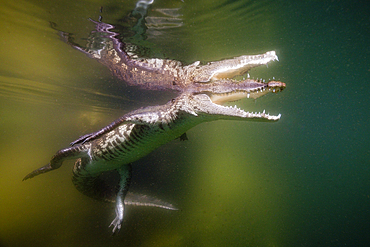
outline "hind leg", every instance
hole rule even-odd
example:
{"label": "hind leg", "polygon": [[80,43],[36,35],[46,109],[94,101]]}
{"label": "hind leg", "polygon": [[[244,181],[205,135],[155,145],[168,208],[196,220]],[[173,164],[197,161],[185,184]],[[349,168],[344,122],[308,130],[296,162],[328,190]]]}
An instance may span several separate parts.
{"label": "hind leg", "polygon": [[123,221],[125,208],[124,201],[126,195],[128,191],[131,179],[132,174],[131,173],[131,164],[129,164],[121,167],[118,171],[120,175],[119,189],[116,198],[116,205],[115,209],[116,215],[115,219],[112,222],[109,227],[113,226],[113,235],[121,229],[121,225]]}

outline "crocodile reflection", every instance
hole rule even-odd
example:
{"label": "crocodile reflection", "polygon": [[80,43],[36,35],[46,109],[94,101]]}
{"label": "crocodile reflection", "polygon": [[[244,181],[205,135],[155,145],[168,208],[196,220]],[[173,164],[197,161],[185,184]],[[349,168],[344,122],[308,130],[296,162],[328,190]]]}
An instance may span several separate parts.
{"label": "crocodile reflection", "polygon": [[[74,42],[73,37],[67,33],[62,33],[64,40],[74,48],[84,53],[108,67],[116,77],[130,85],[137,86],[147,90],[173,90],[178,91],[178,96],[163,105],[149,106],[130,112],[98,131],[83,136],[71,143],[71,147],[59,150],[52,158],[50,163],[28,174],[24,180],[59,168],[65,160],[71,159],[76,160],[73,170],[73,183],[79,191],[91,197],[108,201],[115,201],[116,216],[111,225],[114,233],[120,230],[124,218],[125,204],[155,206],[170,209],[175,209],[172,205],[157,199],[144,196],[134,196],[128,193],[131,177],[131,164],[164,144],[177,138],[186,139],[185,132],[200,123],[218,120],[276,121],[280,119],[280,115],[271,115],[265,112],[248,112],[237,107],[225,106],[224,103],[245,98],[251,98],[255,99],[270,92],[279,92],[285,88],[285,83],[278,81],[272,81],[266,82],[249,78],[240,80],[230,79],[236,76],[245,74],[252,68],[269,63],[278,59],[275,52],[271,51],[258,55],[248,55],[209,63],[203,65],[199,62],[195,62],[189,65],[184,65],[179,61],[167,59],[151,58],[144,58],[135,53],[136,49],[134,45],[123,42],[119,38],[119,34],[114,31],[114,25],[94,21],[96,28],[91,34],[87,45],[83,47]],[[110,171],[118,171],[120,178],[117,186],[110,185],[101,178],[101,174]]]}

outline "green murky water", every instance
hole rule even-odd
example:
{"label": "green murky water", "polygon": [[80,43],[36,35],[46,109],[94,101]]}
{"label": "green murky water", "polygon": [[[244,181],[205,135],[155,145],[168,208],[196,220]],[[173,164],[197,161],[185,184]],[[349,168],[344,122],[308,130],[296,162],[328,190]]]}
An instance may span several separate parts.
{"label": "green murky water", "polygon": [[174,141],[134,164],[131,190],[159,197],[174,204],[182,210],[174,212],[150,208],[130,208],[122,230],[117,236],[111,237],[108,225],[114,217],[114,205],[97,202],[79,193],[71,182],[71,163],[67,163],[58,170],[25,182],[20,181],[27,173],[47,163],[52,155],[82,134],[94,131],[127,112],[142,106],[164,103],[171,98],[171,93],[145,92],[128,87],[113,77],[106,68],[63,43],[48,22],[56,23],[58,29],[73,33],[82,41],[94,27],[88,18],[97,19],[103,6],[103,21],[114,24],[135,6],[135,1],[19,1],[2,1],[0,11],[0,132],[0,246],[365,246],[369,243],[370,219],[369,105],[370,53],[370,28],[369,5],[362,1],[155,1],[149,12],[149,16],[159,16],[157,9],[179,9],[177,19],[172,21],[179,27],[169,29],[151,28],[147,38],[159,55],[189,63],[197,60],[210,61],[246,54],[256,54],[275,49],[280,61],[251,72],[252,77],[277,78],[287,83],[287,89],[281,93],[264,97],[257,100],[244,100],[237,103],[241,108],[256,111],[266,110],[273,114],[282,113],[282,118],[278,123],[218,122],[202,124],[188,132],[189,142]]}

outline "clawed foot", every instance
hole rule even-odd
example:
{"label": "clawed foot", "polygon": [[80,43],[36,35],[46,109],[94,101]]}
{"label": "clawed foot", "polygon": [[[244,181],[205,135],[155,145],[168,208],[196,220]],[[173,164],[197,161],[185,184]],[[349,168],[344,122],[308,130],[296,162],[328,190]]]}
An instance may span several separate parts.
{"label": "clawed foot", "polygon": [[120,174],[121,178],[120,183],[119,181],[120,188],[117,194],[115,211],[116,215],[115,219],[113,220],[109,227],[113,226],[113,235],[121,229],[121,225],[123,221],[124,215],[125,210],[124,199],[128,190],[129,184],[131,177],[131,165],[129,164],[125,166],[123,166],[118,170]]}
{"label": "clawed foot", "polygon": [[119,232],[121,228],[121,224],[123,220],[124,219],[119,219],[121,218],[117,215],[110,225],[109,226],[109,227],[113,226],[112,235],[114,235],[114,234]]}
{"label": "clawed foot", "polygon": [[121,228],[121,225],[123,221],[124,209],[124,205],[121,201],[121,198],[119,197],[117,197],[118,201],[117,199],[118,202],[115,209],[116,215],[115,219],[113,220],[109,226],[109,227],[113,226],[112,235],[119,232]]}

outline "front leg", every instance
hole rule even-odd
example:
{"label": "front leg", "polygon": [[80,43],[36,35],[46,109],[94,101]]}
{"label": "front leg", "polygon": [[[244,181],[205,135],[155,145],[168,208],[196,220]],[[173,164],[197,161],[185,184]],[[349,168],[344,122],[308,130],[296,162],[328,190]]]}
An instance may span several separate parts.
{"label": "front leg", "polygon": [[115,218],[109,226],[109,227],[113,226],[113,230],[112,231],[114,235],[117,232],[121,229],[121,225],[123,221],[125,208],[124,200],[129,188],[130,183],[132,174],[131,164],[127,164],[118,169],[120,176],[119,189],[117,193],[115,210],[116,216]]}

